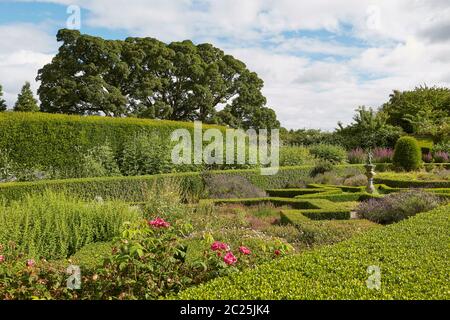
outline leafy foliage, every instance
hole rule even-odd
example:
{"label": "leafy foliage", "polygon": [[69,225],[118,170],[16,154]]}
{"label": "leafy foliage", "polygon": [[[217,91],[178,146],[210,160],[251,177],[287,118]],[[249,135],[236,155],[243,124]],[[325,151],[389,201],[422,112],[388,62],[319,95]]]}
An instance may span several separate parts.
{"label": "leafy foliage", "polygon": [[118,201],[108,202],[100,202],[96,201],[86,202],[71,198],[63,194],[48,191],[40,195],[30,195],[20,201],[15,201],[8,204],[0,203],[0,243],[6,243],[12,240],[21,252],[25,253],[30,257],[52,259],[66,258],[85,245],[93,242],[110,240],[119,234],[123,222],[136,220],[140,216],[140,212],[130,208],[127,204]]}
{"label": "leafy foliage", "polygon": [[353,123],[345,127],[340,123],[338,123],[338,127],[336,131],[336,135],[340,136],[343,145],[348,149],[360,148],[367,149],[372,149],[376,147],[392,147],[395,143],[402,133],[402,130],[387,123],[387,115],[383,112],[376,112],[371,108],[367,109],[364,105],[356,110],[356,114],[353,119]]}
{"label": "leafy foliage", "polygon": [[39,107],[37,103],[37,101],[34,97],[29,82],[26,82],[22,88],[21,91],[18,96],[17,101],[15,105],[13,110],[19,112],[35,112],[39,111]]}
{"label": "leafy foliage", "polygon": [[320,160],[328,161],[335,164],[344,163],[347,158],[347,153],[345,149],[337,145],[323,144],[319,144],[310,147],[310,153],[317,158],[322,159]]}
{"label": "leafy foliage", "polygon": [[[145,118],[193,121],[198,120],[208,123],[224,123],[233,127],[254,128],[269,128],[280,127],[273,110],[265,107],[266,100],[261,91],[264,82],[253,72],[249,71],[243,63],[210,44],[195,45],[190,41],[175,42],[167,44],[151,38],[128,38],[124,41],[112,41],[79,33],[79,31],[63,29],[57,33],[57,40],[62,43],[58,53],[51,62],[39,70],[37,79],[42,82],[38,91],[43,111],[55,113],[82,114],[97,114],[102,113],[112,116],[135,116]],[[225,105],[224,109],[218,113],[216,109],[217,105]]]}
{"label": "leafy foliage", "polygon": [[208,191],[208,198],[240,198],[263,197],[265,196],[265,192],[252,184],[249,180],[244,177],[240,176],[235,176],[216,174],[207,174],[202,175],[205,182],[205,186]]}
{"label": "leafy foliage", "polygon": [[396,143],[393,157],[393,161],[394,165],[405,170],[409,171],[418,169],[422,163],[422,155],[421,150],[416,139],[412,137],[402,137]]}
{"label": "leafy foliage", "polygon": [[0,112],[7,110],[7,107],[6,102],[3,98],[3,89],[1,85],[0,86]]}
{"label": "leafy foliage", "polygon": [[319,144],[340,144],[340,139],[334,133],[328,132],[324,132],[318,129],[309,129],[287,130],[281,127],[280,134],[281,140],[285,146],[307,146]]}
{"label": "leafy foliage", "polygon": [[422,191],[405,191],[407,192],[393,193],[379,199],[371,199],[360,204],[357,210],[358,215],[361,217],[378,223],[385,224],[393,223],[410,217],[418,213],[428,211],[433,209],[443,202],[441,200],[438,196]]}
{"label": "leafy foliage", "polygon": [[311,154],[308,148],[304,147],[297,146],[287,147],[289,146],[284,146],[279,149],[280,162],[280,166],[290,166],[307,165],[311,165],[316,163],[315,158]]}
{"label": "leafy foliage", "polygon": [[437,138],[438,140],[448,134],[450,119],[450,89],[446,88],[420,86],[411,91],[406,91],[402,92],[394,90],[390,97],[389,101],[384,104],[381,109],[388,116],[387,120],[389,124],[402,127],[405,132],[409,133],[431,135]]}

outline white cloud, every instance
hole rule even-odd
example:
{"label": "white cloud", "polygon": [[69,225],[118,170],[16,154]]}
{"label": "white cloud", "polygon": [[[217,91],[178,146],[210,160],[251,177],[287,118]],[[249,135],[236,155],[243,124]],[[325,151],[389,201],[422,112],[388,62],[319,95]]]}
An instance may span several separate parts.
{"label": "white cloud", "polygon": [[35,81],[37,74],[37,70],[50,61],[56,48],[56,42],[52,36],[42,27],[30,24],[13,24],[9,25],[0,25],[0,82],[3,88],[4,96],[8,106],[12,107],[16,101],[17,95],[25,81],[29,81],[32,85],[32,89],[36,92],[38,85]]}

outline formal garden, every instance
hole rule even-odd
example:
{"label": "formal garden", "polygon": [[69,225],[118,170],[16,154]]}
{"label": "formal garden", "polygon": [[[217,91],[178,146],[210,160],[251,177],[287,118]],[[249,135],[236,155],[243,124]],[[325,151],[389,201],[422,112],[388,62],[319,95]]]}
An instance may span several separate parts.
{"label": "formal garden", "polygon": [[[38,73],[40,106],[26,83],[13,110],[7,109],[0,97],[0,299],[56,299],[60,300],[111,299],[250,299],[450,299],[449,271],[450,251],[450,92],[449,88],[419,87],[410,91],[395,91],[379,109],[358,107],[352,123],[339,126],[332,132],[310,129],[288,130],[281,127],[273,110],[265,106],[261,80],[241,62],[210,45],[195,45],[189,41],[167,44],[148,38],[129,38],[125,41],[109,41],[62,29],[57,36],[63,43],[57,56]],[[279,129],[280,143],[270,143],[272,156],[280,154],[276,174],[261,174],[268,165],[260,154],[256,161],[220,162],[196,161],[174,164],[173,151],[177,144],[172,135],[178,130],[195,136],[196,121],[204,122],[202,130],[221,134],[233,129]],[[212,140],[204,139],[189,146],[188,158],[195,157],[196,147],[206,148]],[[251,152],[247,146],[233,145],[226,153],[237,157],[240,151]],[[227,102],[225,108],[218,112],[217,104]]]}

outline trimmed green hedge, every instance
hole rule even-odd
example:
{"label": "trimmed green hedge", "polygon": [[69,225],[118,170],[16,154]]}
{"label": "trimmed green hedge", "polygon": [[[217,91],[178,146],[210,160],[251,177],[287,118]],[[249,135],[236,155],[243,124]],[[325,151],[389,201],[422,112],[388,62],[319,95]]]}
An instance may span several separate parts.
{"label": "trimmed green hedge", "polygon": [[289,188],[285,189],[270,189],[266,190],[266,193],[271,197],[281,197],[292,198],[301,195],[307,195],[328,192],[328,190],[323,188]]}
{"label": "trimmed green hedge", "polygon": [[285,224],[294,224],[301,232],[300,237],[301,242],[310,246],[326,244],[333,244],[347,239],[355,235],[361,234],[369,230],[382,227],[378,224],[364,219],[340,220],[312,220],[295,210],[282,210],[281,218],[281,222]]}
{"label": "trimmed green hedge", "polygon": [[450,180],[421,181],[423,180],[411,180],[403,179],[405,180],[398,179],[380,178],[374,177],[374,183],[379,184],[383,184],[390,187],[397,188],[450,188]]}
{"label": "trimmed green hedge", "polygon": [[[180,299],[301,299],[450,299],[450,287],[448,279],[448,262],[450,258],[450,248],[448,244],[448,230],[450,230],[450,204],[427,213],[423,213],[398,223],[374,230],[335,245],[322,248],[263,265],[255,269],[233,274],[181,292],[176,298]],[[368,267],[377,265],[381,271],[381,290],[367,288],[366,282],[369,278]]]}
{"label": "trimmed green hedge", "polygon": [[278,207],[285,206],[289,206],[294,209],[299,209],[297,212],[302,214],[313,220],[335,220],[333,219],[345,220],[350,219],[350,212],[355,209],[358,203],[356,202],[341,202],[337,203],[324,199],[309,199],[283,198],[268,197],[264,198],[234,199],[214,199],[202,200],[206,202],[211,202],[215,204],[240,204],[249,206],[261,204],[270,203]]}
{"label": "trimmed green hedge", "polygon": [[[119,199],[130,202],[139,202],[144,201],[144,195],[155,186],[157,187],[162,180],[171,179],[178,181],[182,184],[183,190],[186,190],[186,197],[197,198],[202,198],[207,188],[202,173],[196,172],[183,173],[163,174],[149,176],[121,177],[84,178],[76,179],[50,180],[31,182],[0,183],[0,196],[8,200],[21,199],[26,193],[31,193],[42,192],[46,189],[66,191],[74,194],[86,199],[90,199],[100,196],[106,199]],[[293,185],[301,185],[304,178],[309,176],[313,166],[299,166],[297,167],[288,167],[280,168],[279,172],[275,175],[269,176],[262,176],[259,169],[233,170],[209,171],[208,174],[233,175],[241,176],[247,179],[253,184],[263,190],[278,188],[282,188]],[[335,167],[334,172],[339,174],[350,168],[365,169],[360,165],[344,165]]]}
{"label": "trimmed green hedge", "polygon": [[[185,173],[160,174],[149,176],[125,177],[111,177],[53,180],[45,180],[34,182],[20,182],[0,183],[0,196],[8,200],[13,200],[22,198],[28,193],[42,192],[46,189],[66,191],[85,199],[92,199],[99,196],[105,199],[119,199],[130,202],[141,202],[145,200],[146,193],[163,180],[172,179],[179,182],[185,192],[186,198],[202,198],[205,193],[206,186],[203,178],[203,174],[199,172],[189,172]],[[227,175],[231,176],[236,175],[244,177],[260,189],[281,188],[291,185],[301,185],[304,178],[308,177],[313,167],[309,166],[300,166],[298,167],[287,167],[281,168],[276,175],[270,176],[263,176],[259,169],[233,170],[209,171],[208,174],[214,174]],[[363,167],[359,165],[336,166],[334,170],[337,174],[341,173],[348,168],[359,168],[363,171]]]}
{"label": "trimmed green hedge", "polygon": [[334,192],[326,192],[324,193],[320,193],[308,195],[303,195],[294,197],[297,199],[326,199],[335,202],[359,201],[362,201],[374,198],[382,197],[380,195],[372,194],[365,192],[358,192],[346,193],[338,192],[340,193]]}
{"label": "trimmed green hedge", "polygon": [[393,163],[396,167],[401,168],[405,170],[410,171],[418,169],[422,164],[422,153],[417,140],[414,138],[409,136],[405,136],[398,139],[396,143],[393,158]]}
{"label": "trimmed green hedge", "polygon": [[[156,132],[170,142],[170,135],[173,130],[183,128],[193,132],[193,123],[130,118],[115,118],[95,116],[78,116],[37,113],[3,112],[0,116],[0,149],[9,149],[12,160],[24,167],[31,168],[37,167],[62,169],[71,167],[76,165],[80,158],[80,154],[94,147],[108,143],[115,153],[121,150],[125,141],[130,137],[141,132],[149,133]],[[213,127],[205,125],[205,129]],[[213,126],[222,130],[225,128]]]}

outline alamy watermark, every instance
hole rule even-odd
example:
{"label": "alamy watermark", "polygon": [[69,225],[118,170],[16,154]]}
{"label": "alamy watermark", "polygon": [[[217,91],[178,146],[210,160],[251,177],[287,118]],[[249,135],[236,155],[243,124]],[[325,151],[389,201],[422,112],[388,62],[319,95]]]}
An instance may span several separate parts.
{"label": "alamy watermark", "polygon": [[367,288],[368,288],[372,290],[374,289],[379,290],[381,289],[381,270],[379,266],[374,265],[367,267],[367,273],[370,275],[366,281]]}
{"label": "alamy watermark", "polygon": [[[172,150],[172,162],[175,164],[222,164],[233,165],[238,164],[261,165],[261,175],[275,175],[279,169],[279,129],[274,129],[270,130],[262,129],[258,131],[251,129],[245,131],[241,129],[226,129],[224,138],[223,131],[215,128],[204,130],[201,122],[197,121],[194,124],[194,130],[193,137],[189,130],[185,129],[178,129],[172,132],[171,141],[177,143]],[[209,143],[205,146],[204,142]]]}
{"label": "alamy watermark", "polygon": [[79,266],[75,265],[71,265],[66,269],[66,273],[71,276],[69,276],[66,281],[66,285],[68,289],[77,290],[81,289],[81,270]]}
{"label": "alamy watermark", "polygon": [[66,25],[67,29],[76,30],[80,30],[81,28],[81,9],[79,6],[75,5],[70,5],[69,7],[68,5],[66,12],[69,16],[66,21]]}

